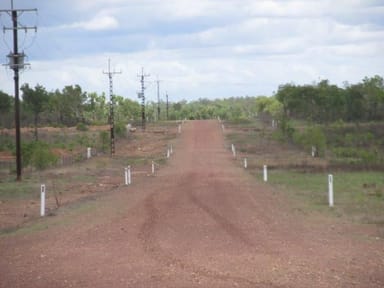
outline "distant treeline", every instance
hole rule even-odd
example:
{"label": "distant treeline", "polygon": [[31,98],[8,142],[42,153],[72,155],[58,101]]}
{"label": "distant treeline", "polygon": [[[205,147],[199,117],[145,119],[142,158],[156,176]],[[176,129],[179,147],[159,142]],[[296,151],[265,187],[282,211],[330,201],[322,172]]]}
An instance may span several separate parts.
{"label": "distant treeline", "polygon": [[277,93],[270,97],[265,96],[253,97],[243,97],[213,100],[200,99],[200,100],[188,103],[186,101],[174,104],[175,118],[203,119],[208,119],[219,116],[220,118],[234,121],[251,119],[257,116],[267,119],[273,118],[282,120],[292,119],[303,120],[315,123],[329,123],[337,121],[350,122],[361,122],[380,121],[384,120],[384,82],[382,77],[375,76],[370,78],[366,77],[360,82],[356,84],[351,84],[345,83],[343,88],[330,84],[328,80],[323,80],[318,83],[306,85],[297,85],[290,83],[279,86]]}
{"label": "distant treeline", "polygon": [[326,79],[314,85],[302,85],[286,84],[279,87],[278,91],[275,97],[282,105],[284,116],[321,123],[333,122],[340,120],[347,122],[360,122],[379,121],[384,120],[384,85],[383,78],[379,76],[375,76],[371,78],[365,78],[359,83],[350,85],[346,83],[343,88],[331,84]]}
{"label": "distant treeline", "polygon": [[[163,100],[160,104],[160,120],[158,115],[158,103],[152,102],[146,103],[146,115],[148,121],[161,120],[196,119],[210,119],[218,117],[229,120],[236,121],[248,120],[260,116],[279,119],[296,119],[310,121],[316,123],[327,123],[336,121],[353,122],[376,121],[384,120],[384,82],[382,77],[376,76],[369,78],[367,77],[357,84],[346,84],[342,87],[330,84],[328,80],[323,80],[318,83],[306,85],[296,85],[292,83],[281,85],[275,95],[269,97],[265,96],[253,97],[237,97],[213,100],[203,99],[190,102],[186,101],[172,102],[167,106]],[[80,123],[89,124],[107,124],[109,115],[109,101],[105,94],[90,93],[84,92],[79,85],[67,86],[60,90],[49,92],[42,86],[37,84],[34,88],[25,83],[21,88],[22,95],[21,106],[21,116],[22,126],[74,126]],[[141,106],[137,101],[133,101],[122,96],[115,96],[115,121],[120,122],[139,122],[141,118]],[[14,97],[0,91],[0,127],[10,128],[14,126]]]}

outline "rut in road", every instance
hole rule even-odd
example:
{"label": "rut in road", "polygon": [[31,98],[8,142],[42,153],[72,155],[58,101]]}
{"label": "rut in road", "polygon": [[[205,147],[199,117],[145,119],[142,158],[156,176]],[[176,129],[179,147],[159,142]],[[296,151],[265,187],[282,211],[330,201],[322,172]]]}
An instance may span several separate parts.
{"label": "rut in road", "polygon": [[47,224],[47,229],[28,234],[13,235],[0,240],[0,287],[273,287],[384,287],[383,242],[359,236],[361,232],[370,232],[326,218],[295,213],[282,194],[257,181],[234,164],[231,154],[224,146],[224,139],[218,121],[189,121],[184,125],[182,135],[174,147],[175,152],[167,166],[159,171],[157,175],[127,188],[123,187],[109,198],[97,200],[98,209],[83,214],[79,213],[73,219],[65,215],[59,215],[56,221],[67,223],[56,226]]}
{"label": "rut in road", "polygon": [[[229,272],[222,272],[205,267],[200,263],[204,261],[204,256],[195,263],[187,259],[178,258],[174,250],[176,245],[194,238],[184,238],[191,233],[196,234],[195,237],[209,237],[211,231],[207,230],[205,235],[199,231],[200,227],[209,224],[215,233],[221,234],[218,230],[227,235],[229,243],[238,243],[240,247],[244,245],[250,248],[256,246],[247,235],[236,223],[232,223],[230,218],[225,216],[232,208],[228,196],[237,188],[228,178],[234,177],[223,171],[222,165],[229,167],[233,166],[228,160],[227,152],[223,148],[223,144],[216,123],[208,125],[201,125],[191,126],[192,132],[186,137],[181,145],[186,152],[179,156],[174,165],[178,169],[169,169],[173,172],[168,171],[175,180],[172,185],[178,189],[161,188],[158,193],[151,194],[145,201],[146,219],[140,229],[139,237],[147,254],[163,266],[168,267],[174,267],[192,275],[194,279],[201,277],[206,277],[219,281],[230,282],[253,287],[272,287],[270,283],[256,282],[248,279],[233,275]],[[164,232],[165,227],[167,232],[172,227],[175,239],[171,241],[176,241],[170,250],[162,249],[159,240],[162,236],[156,234]],[[205,196],[214,197],[214,205],[205,204]],[[183,219],[183,223],[169,223],[171,219]],[[195,243],[189,243],[192,250]],[[210,141],[204,139],[208,134]],[[182,214],[189,212],[187,218]],[[220,158],[225,161],[220,163]],[[199,192],[205,194],[199,196]]]}

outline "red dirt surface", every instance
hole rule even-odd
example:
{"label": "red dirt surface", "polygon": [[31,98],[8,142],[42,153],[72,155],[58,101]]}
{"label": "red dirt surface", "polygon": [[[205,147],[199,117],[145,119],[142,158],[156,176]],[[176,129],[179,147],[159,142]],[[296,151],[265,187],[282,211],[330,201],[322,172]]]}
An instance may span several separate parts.
{"label": "red dirt surface", "polygon": [[259,183],[242,169],[234,165],[229,152],[224,147],[224,141],[217,121],[192,121],[183,126],[182,137],[174,147],[175,153],[167,166],[158,172],[157,176],[134,182],[132,186],[122,186],[112,193],[64,209],[56,216],[38,220],[0,238],[0,287],[384,287],[384,244],[371,227],[341,222],[337,219],[311,214],[305,216],[294,213],[290,202],[279,193],[266,185]]}

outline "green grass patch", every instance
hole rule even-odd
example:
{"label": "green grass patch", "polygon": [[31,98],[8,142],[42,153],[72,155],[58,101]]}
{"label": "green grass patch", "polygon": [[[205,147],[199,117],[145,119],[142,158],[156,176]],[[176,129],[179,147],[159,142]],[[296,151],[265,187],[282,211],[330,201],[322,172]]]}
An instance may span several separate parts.
{"label": "green grass patch", "polygon": [[[384,175],[379,172],[341,172],[334,174],[334,195],[335,207],[332,211],[338,216],[346,216],[354,220],[366,223],[384,224]],[[301,173],[293,171],[287,171],[275,170],[269,172],[269,183],[280,186],[294,198],[306,204],[307,208],[311,210],[328,210],[328,179],[327,174],[319,173]]]}
{"label": "green grass patch", "polygon": [[30,180],[25,180],[22,182],[15,182],[13,178],[8,180],[2,181],[0,187],[0,199],[6,200],[9,199],[29,199],[38,198],[40,194],[40,185]]}
{"label": "green grass patch", "polygon": [[99,203],[94,196],[91,196],[75,202],[68,205],[62,208],[62,213],[67,214],[67,217],[49,217],[39,218],[34,221],[29,222],[21,226],[16,226],[3,229],[0,229],[0,237],[12,236],[19,235],[28,235],[37,232],[49,229],[51,227],[66,226],[71,224],[77,221],[77,217],[81,214],[91,212],[99,208]]}

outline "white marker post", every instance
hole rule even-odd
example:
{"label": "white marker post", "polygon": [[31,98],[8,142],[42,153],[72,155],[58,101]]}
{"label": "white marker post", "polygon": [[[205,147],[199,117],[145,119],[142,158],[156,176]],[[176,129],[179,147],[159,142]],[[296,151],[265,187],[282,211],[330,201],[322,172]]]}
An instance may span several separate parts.
{"label": "white marker post", "polygon": [[170,151],[168,147],[167,152],[167,157],[169,160],[170,156]]}
{"label": "white marker post", "polygon": [[236,149],[233,143],[232,145],[232,149],[233,157],[236,158]]}
{"label": "white marker post", "polygon": [[132,182],[131,179],[131,166],[128,166],[127,170],[128,174],[128,182],[127,180],[129,186]]}
{"label": "white marker post", "polygon": [[171,143],[170,148],[170,153],[172,156],[173,152],[173,145]]}
{"label": "white marker post", "polygon": [[268,176],[267,165],[264,165],[263,168],[263,176],[264,182],[267,182],[268,180]]}
{"label": "white marker post", "polygon": [[244,158],[244,168],[247,169],[247,158]]}
{"label": "white marker post", "polygon": [[46,189],[45,184],[41,184],[41,201],[40,214],[42,217],[45,216],[45,193]]}
{"label": "white marker post", "polygon": [[152,175],[156,174],[155,173],[155,164],[153,160],[152,162]]}
{"label": "white marker post", "polygon": [[91,147],[88,147],[87,150],[87,159],[90,159],[92,155],[91,154]]}
{"label": "white marker post", "polygon": [[316,150],[317,150],[315,146],[312,146],[311,152],[311,156],[314,157],[316,156]]}
{"label": "white marker post", "polygon": [[124,168],[125,183],[125,185],[128,185],[128,168]]}
{"label": "white marker post", "polygon": [[333,182],[333,175],[329,174],[328,177],[328,193],[329,207],[333,207],[334,205],[334,199]]}

